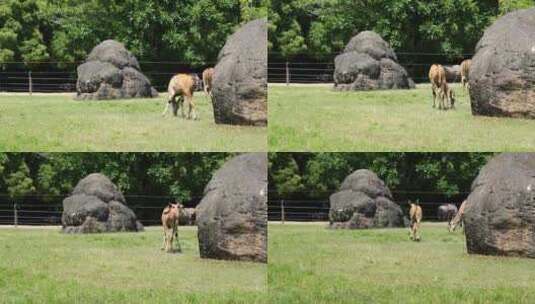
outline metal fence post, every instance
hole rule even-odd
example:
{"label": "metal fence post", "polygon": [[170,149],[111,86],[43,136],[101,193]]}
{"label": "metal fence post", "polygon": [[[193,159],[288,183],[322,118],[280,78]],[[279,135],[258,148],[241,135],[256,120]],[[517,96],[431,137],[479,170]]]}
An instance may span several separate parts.
{"label": "metal fence post", "polygon": [[13,204],[14,212],[14,226],[17,227],[18,225],[18,217],[17,204],[15,203]]}
{"label": "metal fence post", "polygon": [[32,76],[32,72],[30,71],[28,72],[29,84],[29,94],[31,97],[33,90]]}
{"label": "metal fence post", "polygon": [[286,85],[289,86],[290,78],[289,65],[288,61],[286,61]]}
{"label": "metal fence post", "polygon": [[284,224],[285,220],[285,215],[284,200],[281,200],[281,223]]}

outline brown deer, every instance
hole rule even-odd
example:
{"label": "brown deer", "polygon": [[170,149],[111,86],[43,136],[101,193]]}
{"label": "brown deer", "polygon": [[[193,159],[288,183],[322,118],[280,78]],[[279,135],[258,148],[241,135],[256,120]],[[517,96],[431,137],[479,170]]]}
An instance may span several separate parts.
{"label": "brown deer", "polygon": [[449,222],[448,227],[449,232],[453,232],[459,226],[463,227],[464,213],[464,212],[466,204],[466,200],[464,201],[463,201],[455,217]]}
{"label": "brown deer", "polygon": [[443,66],[438,64],[433,64],[430,69],[429,74],[429,78],[432,86],[433,100],[433,109],[436,105],[436,98],[438,94],[439,100],[439,109],[447,109],[446,104],[447,103],[449,104],[450,108],[454,108],[455,100],[454,92],[448,85],[446,78],[446,74],[445,70]]}
{"label": "brown deer", "polygon": [[214,68],[208,68],[204,70],[202,74],[202,79],[203,83],[204,91],[207,97],[211,98],[212,96],[212,84],[214,73]]}
{"label": "brown deer", "polygon": [[181,252],[180,242],[178,235],[178,223],[180,214],[183,207],[180,203],[169,203],[164,209],[161,216],[162,223],[164,235],[163,241],[163,245],[161,249],[167,252],[173,252],[173,242],[176,238],[177,247],[176,251]]}
{"label": "brown deer", "polygon": [[461,64],[461,82],[464,89],[469,89],[469,75],[472,62],[472,60],[468,59],[466,60],[464,60]]}
{"label": "brown deer", "polygon": [[186,117],[184,113],[184,108],[187,104],[188,108],[188,112],[187,119],[199,119],[195,109],[195,104],[193,100],[193,95],[195,90],[196,82],[195,78],[190,74],[178,74],[173,76],[169,83],[168,88],[168,101],[162,116],[166,115],[171,105],[173,108],[173,112],[174,116],[177,116],[178,108],[181,108],[181,113],[182,117]]}
{"label": "brown deer", "polygon": [[420,241],[419,228],[420,230],[420,224],[422,217],[422,210],[420,206],[416,203],[410,203],[410,212],[409,210],[410,218],[410,239],[414,241]]}

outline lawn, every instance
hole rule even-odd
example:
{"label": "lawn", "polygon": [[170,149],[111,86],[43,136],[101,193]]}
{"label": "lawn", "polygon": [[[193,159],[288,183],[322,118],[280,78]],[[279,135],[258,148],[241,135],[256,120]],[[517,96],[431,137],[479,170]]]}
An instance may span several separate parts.
{"label": "lawn", "polygon": [[7,303],[265,303],[267,295],[267,268],[266,264],[212,260],[199,258],[196,230],[192,228],[183,228],[180,232],[183,254],[168,254],[160,251],[162,236],[160,228],[151,228],[141,233],[119,233],[84,235],[65,235],[54,229],[22,229],[0,229],[0,303]]}
{"label": "lawn", "polygon": [[437,151],[443,152],[450,151],[535,151],[535,120],[485,117],[472,115],[468,96],[459,85],[453,84],[457,97],[456,110],[442,111],[432,108],[432,98],[430,85],[418,85],[417,89],[411,90],[368,91],[362,92],[341,92],[333,91],[331,86],[269,86],[269,143],[270,151]]}
{"label": "lawn", "polygon": [[269,228],[269,258],[268,281],[271,303],[535,303],[535,260],[471,255],[466,254],[463,232],[447,233],[446,224],[423,223],[422,242],[413,242],[408,240],[408,229],[332,230],[325,229],[326,224],[272,224]]}
{"label": "lawn", "polygon": [[201,121],[194,121],[168,116],[162,119],[161,115],[165,104],[165,93],[154,99],[139,99],[83,102],[72,100],[72,94],[35,94],[31,97],[26,94],[7,95],[3,93],[0,97],[0,151],[36,151],[40,152],[57,151],[63,152],[76,151],[162,151],[179,152],[183,151],[198,152],[206,151],[215,152],[232,152],[267,151],[267,128],[242,126],[218,125],[214,123],[212,105],[204,95],[198,93],[195,98]]}

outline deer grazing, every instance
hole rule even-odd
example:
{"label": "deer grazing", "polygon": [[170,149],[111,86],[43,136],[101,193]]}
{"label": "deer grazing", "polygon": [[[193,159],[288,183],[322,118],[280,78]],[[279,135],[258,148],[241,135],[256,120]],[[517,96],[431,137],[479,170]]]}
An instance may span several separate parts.
{"label": "deer grazing", "polygon": [[180,242],[178,235],[178,227],[180,214],[183,207],[180,203],[169,203],[164,209],[162,213],[161,217],[163,228],[164,236],[163,241],[163,245],[161,249],[167,252],[173,252],[173,242],[176,241],[176,252],[181,252]]}
{"label": "deer grazing", "polygon": [[448,227],[449,232],[453,232],[459,226],[463,227],[464,213],[466,203],[466,199],[465,201],[463,201],[455,217],[449,222]]}
{"label": "deer grazing", "polygon": [[174,116],[177,116],[178,108],[181,108],[181,113],[182,117],[186,117],[184,113],[184,107],[188,105],[188,112],[187,119],[199,119],[195,109],[195,104],[193,100],[193,96],[197,83],[195,77],[190,74],[178,74],[173,76],[169,83],[168,88],[168,101],[162,116],[166,115],[171,105],[173,108],[173,112]]}
{"label": "deer grazing", "polygon": [[419,228],[420,230],[420,224],[422,217],[422,210],[420,206],[416,203],[410,203],[410,208],[409,212],[410,216],[410,239],[414,241],[420,241]]}
{"label": "deer grazing", "polygon": [[450,108],[454,108],[455,100],[455,96],[453,91],[448,85],[446,78],[446,74],[445,70],[443,66],[438,64],[433,64],[430,69],[429,74],[429,78],[432,86],[433,100],[433,108],[437,107],[436,106],[436,99],[438,94],[439,100],[439,109],[444,109],[445,111],[448,107],[445,105],[448,104]]}
{"label": "deer grazing", "polygon": [[208,68],[204,70],[202,74],[202,79],[203,83],[204,91],[207,97],[211,98],[212,96],[212,85],[214,73],[214,68]]}
{"label": "deer grazing", "polygon": [[470,88],[469,83],[469,77],[470,69],[472,62],[472,60],[468,59],[462,62],[460,66],[461,68],[461,82],[464,89]]}

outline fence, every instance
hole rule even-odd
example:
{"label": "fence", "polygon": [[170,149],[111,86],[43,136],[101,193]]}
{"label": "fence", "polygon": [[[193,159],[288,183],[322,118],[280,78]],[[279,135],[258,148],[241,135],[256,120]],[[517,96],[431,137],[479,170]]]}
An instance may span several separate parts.
{"label": "fence", "polygon": [[[27,196],[23,198],[11,199],[8,195],[0,194],[0,225],[61,225],[62,202],[66,195],[48,196]],[[269,199],[268,204],[268,221],[329,221],[330,204],[328,199],[305,200],[289,199]],[[168,196],[140,195],[126,195],[125,198],[128,203],[128,207],[133,210],[139,220],[145,225],[159,225],[162,210],[168,202],[174,199]],[[467,195],[463,193],[451,200],[438,199],[434,200],[418,200],[423,210],[424,220],[431,221],[439,220],[437,213],[437,207],[447,202],[453,202],[459,207],[463,198]],[[185,207],[192,208],[196,206],[203,197],[195,196],[190,201],[182,202]],[[406,199],[400,199],[395,201],[403,210],[406,215],[409,207]],[[426,194],[442,195],[444,193],[430,192]],[[402,197],[403,193],[396,193],[395,197]],[[426,192],[413,192],[418,193],[425,197]]]}
{"label": "fence", "polygon": [[[292,60],[287,60],[276,53],[271,55],[268,61],[268,82],[273,83],[301,83],[305,84],[320,83],[330,83],[334,82],[333,75],[335,70],[334,59],[337,54],[328,55],[326,60],[319,61],[308,58],[305,56],[298,56],[298,59]],[[406,52],[397,52],[398,63],[406,69],[410,77],[417,83],[428,82],[429,80],[427,75],[431,65],[437,63],[447,66],[460,64],[464,58],[469,58],[474,54],[461,54],[462,58],[454,59],[447,59],[448,54],[444,53]],[[452,80],[458,82],[460,78]]]}
{"label": "fence", "polygon": [[[76,69],[78,65],[84,62],[38,62],[28,63],[32,68],[28,68],[23,62],[5,62],[0,64],[3,69],[0,69],[0,92],[4,91],[11,92],[25,92],[29,93],[38,92],[76,92],[77,73]],[[142,73],[149,78],[153,87],[160,92],[167,90],[167,86],[169,81],[172,76],[178,73],[195,73],[200,76],[205,68],[215,65],[215,62],[210,62],[197,66],[192,66],[190,63],[166,61],[161,62],[151,61],[144,61],[139,62]]]}
{"label": "fence", "polygon": [[[268,202],[268,219],[271,221],[328,221],[329,217],[330,203],[328,199],[308,200],[284,199],[270,199]],[[441,220],[438,215],[438,207],[446,203],[452,203],[459,208],[463,200],[467,194],[463,194],[448,200],[438,198],[435,200],[430,200],[410,199],[410,201],[417,201],[422,208],[424,221],[436,221]],[[408,214],[409,208],[408,199],[393,200],[399,205],[405,214]],[[398,198],[403,195],[397,195]],[[439,194],[437,193],[429,193],[432,194]]]}
{"label": "fence", "polygon": [[[0,194],[0,225],[61,225],[61,215],[63,211],[62,201],[68,195],[46,196],[27,196],[13,200],[8,195]],[[145,225],[157,225],[161,224],[160,216],[163,209],[167,203],[174,199],[168,196],[128,195],[124,195],[129,207],[136,215],[138,220]],[[195,207],[203,197],[197,196],[188,201],[181,203],[187,208]]]}

